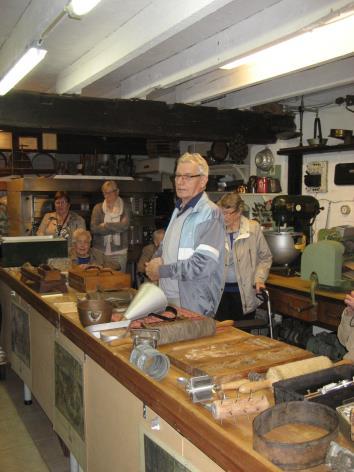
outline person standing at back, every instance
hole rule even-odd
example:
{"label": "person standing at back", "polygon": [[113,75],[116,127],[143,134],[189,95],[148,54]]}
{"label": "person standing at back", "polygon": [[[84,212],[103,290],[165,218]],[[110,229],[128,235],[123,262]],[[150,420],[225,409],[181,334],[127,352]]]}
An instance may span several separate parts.
{"label": "person standing at back", "polygon": [[119,189],[115,181],[111,180],[105,182],[101,187],[104,198],[104,201],[95,205],[91,217],[91,232],[93,236],[92,251],[95,258],[98,264],[107,267],[119,270],[126,271],[128,247],[128,232],[129,228],[131,211],[128,201],[122,199],[119,195]]}
{"label": "person standing at back", "polygon": [[272,262],[272,255],[258,222],[250,220],[242,215],[244,203],[239,193],[231,193],[223,196],[218,203],[223,212],[226,230],[226,283],[220,304],[216,316],[217,320],[221,321],[229,319],[239,320],[254,319],[256,308],[262,303],[256,296],[264,288]]}
{"label": "person standing at back", "polygon": [[222,214],[219,208],[210,200],[205,192],[208,179],[209,166],[200,154],[185,153],[178,159],[175,180],[176,192],[178,199],[164,238],[155,256],[146,266],[146,273],[152,281],[159,281],[160,288],[164,291],[169,303],[214,318],[221,296],[223,283],[224,263],[224,242],[225,234]]}
{"label": "person standing at back", "polygon": [[149,244],[143,247],[142,252],[137,264],[137,273],[141,281],[144,281],[146,276],[145,271],[145,266],[153,257],[165,235],[165,229],[161,228],[154,231],[152,235],[152,243]]}

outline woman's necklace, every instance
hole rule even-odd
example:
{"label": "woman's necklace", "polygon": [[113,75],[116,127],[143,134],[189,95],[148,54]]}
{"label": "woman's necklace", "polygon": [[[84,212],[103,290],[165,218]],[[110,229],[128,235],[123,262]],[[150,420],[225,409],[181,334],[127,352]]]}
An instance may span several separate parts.
{"label": "woman's necklace", "polygon": [[[61,231],[65,224],[68,218],[69,212],[68,210],[64,218],[59,218],[58,212],[57,214],[56,212],[57,226],[57,232],[60,237],[60,235]],[[61,219],[61,223],[60,221]]]}

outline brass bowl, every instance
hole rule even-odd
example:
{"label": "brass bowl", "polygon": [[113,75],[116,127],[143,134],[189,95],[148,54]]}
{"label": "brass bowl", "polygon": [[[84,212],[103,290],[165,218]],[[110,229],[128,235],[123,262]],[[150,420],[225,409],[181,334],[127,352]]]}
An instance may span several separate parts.
{"label": "brass bowl", "polygon": [[328,140],[329,139],[321,138],[323,139],[317,138],[311,138],[313,139],[308,139],[307,141],[310,147],[311,146],[315,146],[326,145]]}
{"label": "brass bowl", "polygon": [[80,322],[84,327],[97,324],[106,323],[111,322],[112,312],[112,304],[106,301],[102,300],[85,300],[78,302],[77,306],[80,320]]}

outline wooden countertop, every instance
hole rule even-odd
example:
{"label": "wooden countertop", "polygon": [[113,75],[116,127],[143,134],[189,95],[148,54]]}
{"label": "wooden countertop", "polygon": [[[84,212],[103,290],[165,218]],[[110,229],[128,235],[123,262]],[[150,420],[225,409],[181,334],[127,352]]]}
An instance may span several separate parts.
{"label": "wooden countertop", "polygon": [[[301,278],[300,276],[287,277],[272,273],[270,273],[266,282],[267,285],[272,285],[278,287],[285,288],[301,292],[310,293],[310,282]],[[316,290],[315,294],[319,296],[337,300],[343,301],[345,297],[345,293],[327,290]]]}
{"label": "wooden countertop", "polygon": [[[165,420],[174,428],[225,470],[230,471],[260,472],[265,471],[280,471],[280,469],[252,449],[252,417],[241,417],[236,423],[226,423],[220,424],[213,419],[210,413],[201,406],[192,403],[183,389],[178,386],[176,380],[178,376],[187,375],[172,365],[167,377],[160,382],[155,381],[142,373],[129,362],[130,346],[111,347],[86,331],[82,326],[76,313],[61,313],[58,307],[57,303],[76,301],[78,293],[70,287],[67,294],[56,296],[42,296],[32,290],[19,280],[19,275],[14,271],[6,269],[0,269],[0,279],[14,290],[81,349],[111,375]],[[312,472],[320,472],[327,470],[324,465],[311,469]],[[232,337],[240,331],[230,327],[230,332],[226,336]],[[203,338],[212,344],[215,338]],[[284,343],[284,350],[289,346]],[[282,344],[275,340],[274,343]]]}

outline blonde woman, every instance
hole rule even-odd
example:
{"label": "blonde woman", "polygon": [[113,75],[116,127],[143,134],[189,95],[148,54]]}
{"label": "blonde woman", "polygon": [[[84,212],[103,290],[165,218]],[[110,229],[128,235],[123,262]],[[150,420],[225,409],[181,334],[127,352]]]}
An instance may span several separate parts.
{"label": "blonde woman", "polygon": [[272,262],[272,255],[258,222],[250,220],[243,216],[244,203],[239,193],[225,194],[219,201],[218,205],[221,209],[224,217],[226,232],[226,256],[225,287],[216,316],[219,321],[230,319],[238,320],[254,318],[256,307],[262,303],[256,296],[265,285]]}
{"label": "blonde woman", "polygon": [[118,270],[126,271],[128,247],[128,233],[131,213],[129,201],[122,199],[119,195],[119,189],[115,181],[111,180],[105,182],[101,187],[104,198],[104,202],[95,205],[91,217],[91,232],[93,236],[93,254],[100,265]]}

